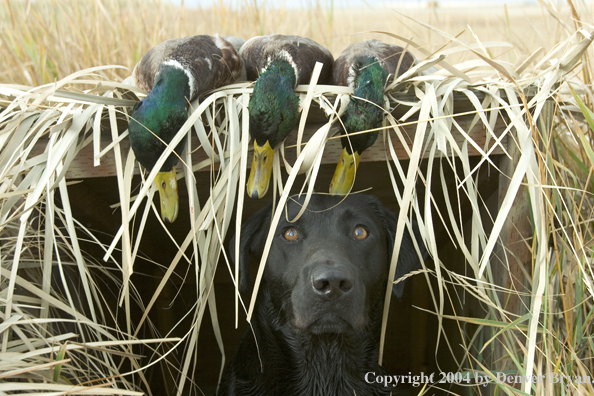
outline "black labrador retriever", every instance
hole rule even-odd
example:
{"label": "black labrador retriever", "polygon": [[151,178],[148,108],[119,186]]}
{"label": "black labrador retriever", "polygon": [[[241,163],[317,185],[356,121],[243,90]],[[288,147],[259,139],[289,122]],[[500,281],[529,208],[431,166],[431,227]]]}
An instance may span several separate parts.
{"label": "black labrador retriever", "polygon": [[[250,330],[243,336],[236,355],[224,372],[218,395],[306,395],[311,396],[348,395],[387,395],[397,389],[365,381],[366,372],[381,374],[385,371],[378,363],[378,351],[384,299],[398,216],[385,209],[375,197],[364,195],[351,195],[344,197],[325,195],[314,195],[302,217],[294,223],[288,222],[300,211],[302,199],[288,201],[286,212],[277,226],[258,295]],[[251,254],[257,259],[261,258],[271,219],[271,207],[267,206],[242,225],[240,255],[240,290],[245,293],[249,288],[248,268]],[[409,232],[405,232],[399,254],[396,279],[417,268],[420,263]],[[403,292],[403,282],[393,287],[394,296],[400,297]],[[422,255],[426,255],[415,225],[415,233]],[[235,257],[232,240],[231,257]]]}

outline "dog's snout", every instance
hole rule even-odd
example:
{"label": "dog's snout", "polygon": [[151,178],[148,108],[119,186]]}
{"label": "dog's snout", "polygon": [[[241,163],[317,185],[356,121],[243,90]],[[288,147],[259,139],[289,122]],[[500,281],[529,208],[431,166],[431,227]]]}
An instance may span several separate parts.
{"label": "dog's snout", "polygon": [[319,295],[331,299],[338,299],[344,294],[348,293],[352,290],[354,285],[353,276],[343,269],[335,268],[319,267],[314,270],[311,277],[312,285],[314,292]]}

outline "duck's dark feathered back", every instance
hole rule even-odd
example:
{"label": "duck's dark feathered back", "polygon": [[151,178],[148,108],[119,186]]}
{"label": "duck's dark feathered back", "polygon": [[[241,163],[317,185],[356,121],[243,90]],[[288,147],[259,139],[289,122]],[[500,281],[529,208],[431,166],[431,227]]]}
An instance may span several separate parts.
{"label": "duck's dark feathered back", "polygon": [[245,79],[245,70],[242,60],[233,44],[218,35],[197,35],[187,37],[167,40],[157,45],[148,51],[135,67],[132,75],[133,83],[140,88],[150,92],[153,86],[158,71],[161,64],[169,60],[175,60],[193,76],[192,93],[191,101],[201,93],[228,84]]}
{"label": "duck's dark feathered back", "polygon": [[309,84],[312,72],[316,62],[322,62],[324,65],[318,83],[322,84],[329,83],[331,76],[331,71],[333,63],[333,57],[329,50],[312,40],[304,37],[288,35],[274,34],[265,36],[258,36],[250,39],[240,48],[240,53],[246,65],[247,79],[253,81],[257,79],[262,72],[276,56],[289,61],[298,72],[296,84]]}
{"label": "duck's dark feathered back", "polygon": [[357,58],[366,57],[372,57],[377,59],[382,67],[388,74],[388,84],[396,77],[400,76],[414,65],[416,60],[410,52],[399,46],[384,43],[378,40],[371,40],[349,45],[334,62],[333,73],[333,82],[335,85],[348,86],[353,86],[354,80],[360,71],[357,68]]}

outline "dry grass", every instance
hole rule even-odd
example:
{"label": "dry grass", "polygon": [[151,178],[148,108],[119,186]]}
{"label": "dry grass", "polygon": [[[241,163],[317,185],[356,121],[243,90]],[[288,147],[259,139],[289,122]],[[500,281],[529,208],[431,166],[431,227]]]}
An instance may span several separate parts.
{"label": "dry grass", "polygon": [[[411,39],[432,53],[448,43],[442,36],[420,26],[407,17],[433,25],[468,42],[483,41],[505,41],[514,45],[513,50],[502,50],[492,55],[513,62],[541,48],[548,51],[567,34],[555,18],[538,6],[476,6],[453,8],[421,9],[395,6],[391,7],[368,7],[362,1],[360,9],[344,9],[331,6],[332,2],[319,0],[303,3],[304,9],[286,8],[271,8],[264,3],[243,1],[235,2],[222,0],[214,3],[212,8],[181,10],[162,1],[100,1],[54,0],[40,2],[18,1],[2,2],[0,16],[0,82],[38,85],[55,81],[82,69],[107,64],[122,65],[131,69],[147,50],[166,39],[204,33],[228,34],[246,38],[256,35],[277,32],[307,36],[326,46],[337,56],[348,44],[374,37],[404,45],[401,41],[365,32],[385,31]],[[117,70],[107,77],[124,79],[127,75],[125,70]],[[564,6],[560,17],[569,22],[568,8]],[[581,12],[585,15],[594,11],[586,6]],[[466,55],[461,53],[460,58],[451,58],[456,63]]]}
{"label": "dry grass", "polygon": [[[4,2],[7,12],[0,13],[0,94],[4,95],[0,115],[0,296],[2,319],[0,326],[0,394],[14,394],[33,383],[45,392],[72,391],[71,384],[86,387],[76,392],[114,394],[134,394],[146,386],[137,346],[144,343],[155,348],[143,350],[152,365],[164,358],[178,342],[187,352],[182,362],[168,362],[180,387],[189,386],[200,325],[207,306],[213,304],[212,282],[223,236],[240,225],[229,223],[235,199],[241,211],[248,147],[246,114],[251,85],[239,83],[193,103],[194,112],[176,138],[189,134],[195,147],[214,145],[222,156],[207,153],[208,160],[183,169],[191,207],[191,227],[172,263],[161,263],[168,269],[148,305],[138,301],[131,279],[142,232],[134,233],[134,225],[154,215],[152,183],[143,183],[139,192],[130,190],[135,158],[129,153],[120,153],[119,139],[127,137],[119,124],[131,102],[121,99],[120,81],[128,71],[108,67],[78,72],[87,67],[119,63],[130,68],[148,48],[164,39],[205,32],[231,33],[243,37],[278,31],[309,36],[330,47],[336,55],[348,43],[370,37],[352,32],[378,30],[413,39],[421,59],[441,52],[452,67],[432,77],[401,80],[391,87],[388,105],[394,106],[402,89],[415,85],[414,109],[420,116],[413,144],[408,146],[409,169],[405,171],[395,153],[386,150],[386,160],[392,165],[394,192],[403,210],[416,218],[435,265],[422,273],[439,281],[431,291],[435,314],[441,319],[478,325],[477,333],[463,335],[468,353],[460,363],[460,371],[475,371],[487,376],[504,367],[524,375],[559,372],[569,376],[594,374],[592,241],[594,236],[592,186],[594,170],[592,95],[593,53],[590,45],[592,5],[577,4],[575,13],[546,4],[538,8],[497,8],[484,20],[469,12],[433,10],[406,13],[416,21],[394,11],[375,13],[366,8],[352,12],[317,2],[306,10],[258,8],[243,2],[235,10],[222,1],[209,10],[179,10],[159,2],[144,6],[137,2]],[[454,220],[448,230],[454,243],[464,251],[470,278],[449,270],[445,258],[440,258],[432,219],[424,211],[432,205],[433,186],[426,184],[425,201],[419,202],[413,187],[417,178],[432,180],[416,166],[423,155],[447,168],[454,163],[440,160],[440,150],[460,160],[457,194],[465,194],[474,207],[483,208],[467,154],[451,141],[456,122],[448,105],[454,91],[472,96],[467,79],[487,93],[487,100],[475,104],[474,120],[490,131],[490,112],[507,114],[521,160],[511,176],[508,195],[490,227],[474,221],[470,231],[459,228]],[[101,120],[109,124],[116,160],[122,227],[110,247],[96,242],[113,265],[104,267],[82,253],[77,241],[94,236],[73,218],[67,203],[62,210],[53,201],[58,197],[67,202],[68,192],[63,174],[83,147],[95,143],[96,159],[106,147],[100,146]],[[491,271],[498,232],[511,209],[516,192],[523,187],[529,191],[533,236],[525,290],[500,290]],[[141,338],[138,334],[163,287],[182,260],[194,265],[197,286],[195,306],[188,312],[195,327],[188,328],[183,340]],[[345,88],[327,87],[310,93],[302,86],[299,95],[328,110],[328,122],[316,132],[317,144],[309,144],[292,167],[285,191],[275,182],[276,193],[284,199],[300,167],[307,171],[313,185],[332,122],[344,106]],[[442,308],[456,298],[443,286],[447,280],[458,285],[484,305],[484,318],[444,317]],[[498,394],[577,395],[594,394],[593,384],[541,384],[516,389],[498,384]],[[213,183],[209,197],[198,197],[192,171],[210,169]],[[403,139],[399,120],[387,116],[384,144]],[[122,309],[111,307],[103,297],[102,279],[108,279],[115,288]],[[538,85],[536,97],[527,103],[512,103],[518,88]],[[504,296],[526,300],[528,313],[520,316],[508,307]],[[502,361],[490,361],[477,352],[496,348],[503,350]],[[129,318],[135,303],[146,314],[136,323]],[[14,82],[33,86],[58,80],[59,84],[30,89],[8,85]],[[461,209],[454,205],[440,216],[455,218]],[[42,141],[47,154],[30,150]],[[72,321],[56,324],[51,320],[62,315]],[[406,225],[406,216],[401,216],[398,227],[400,234]],[[84,339],[78,344],[71,340],[75,331]],[[118,327],[116,318],[124,316],[126,328]],[[490,160],[483,147],[476,148],[486,161]],[[83,92],[87,96],[68,97],[69,92]],[[551,130],[541,121],[555,119]],[[282,171],[276,155],[275,176]],[[54,288],[50,280],[58,278],[61,288]],[[212,132],[207,137],[201,115]],[[533,55],[532,61],[521,67],[524,58]],[[434,134],[438,138],[425,142],[426,134]],[[396,189],[396,179],[408,188]],[[507,40],[511,45],[487,44]],[[189,151],[183,161],[191,164]]]}

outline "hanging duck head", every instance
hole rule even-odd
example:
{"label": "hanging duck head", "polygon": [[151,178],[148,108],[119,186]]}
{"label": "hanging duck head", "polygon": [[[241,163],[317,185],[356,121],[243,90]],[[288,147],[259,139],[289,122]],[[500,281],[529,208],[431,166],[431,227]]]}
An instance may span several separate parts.
{"label": "hanging duck head", "polygon": [[263,197],[267,192],[272,172],[272,167],[274,155],[274,150],[288,135],[297,124],[299,119],[299,97],[293,92],[296,85],[296,78],[292,67],[287,61],[280,59],[272,62],[256,82],[249,104],[250,118],[250,132],[254,139],[254,155],[248,183],[248,195],[255,199]]}
{"label": "hanging duck head", "polygon": [[[188,118],[187,110],[189,102],[197,98],[200,94],[245,78],[245,68],[237,49],[244,41],[234,37],[223,38],[218,35],[196,35],[187,37],[167,40],[150,49],[136,65],[130,78],[125,81],[148,92],[148,96],[134,107],[129,125],[129,138],[132,149],[137,159],[144,168],[151,171],[162,154]],[[162,220],[166,222],[172,222],[176,219],[179,209],[176,172],[175,167],[185,147],[186,141],[185,135],[166,160],[154,181],[158,189]]]}
{"label": "hanging duck head", "polygon": [[[189,77],[178,62],[170,61],[161,65],[155,79],[153,88],[146,98],[134,106],[129,125],[129,133],[131,146],[138,161],[148,170],[152,169],[171,140],[187,120],[187,106],[192,93]],[[183,151],[186,141],[185,136],[165,161],[155,179],[155,183],[159,193],[160,206],[162,219],[167,222],[174,222],[179,211],[176,171],[176,165]]]}
{"label": "hanging duck head", "polygon": [[276,34],[271,35],[254,37],[247,41],[241,48],[240,53],[245,63],[248,80],[256,81],[249,104],[250,120],[250,134],[254,142],[254,156],[247,185],[247,194],[254,199],[262,198],[267,192],[271,175],[275,150],[299,122],[299,97],[294,91],[298,84],[309,84],[317,61],[323,66],[317,82],[321,84],[329,83],[333,58],[329,50],[312,40],[304,37]]}
{"label": "hanging duck head", "polygon": [[373,130],[380,127],[384,118],[384,92],[386,85],[396,77],[401,75],[414,65],[415,59],[410,52],[399,46],[383,43],[378,40],[371,40],[354,44],[346,48],[336,60],[333,69],[333,81],[335,85],[349,86],[353,88],[353,94],[347,107],[341,118],[341,143],[343,148],[329,189],[331,194],[346,195],[352,188],[362,153],[376,142],[380,130]]}

